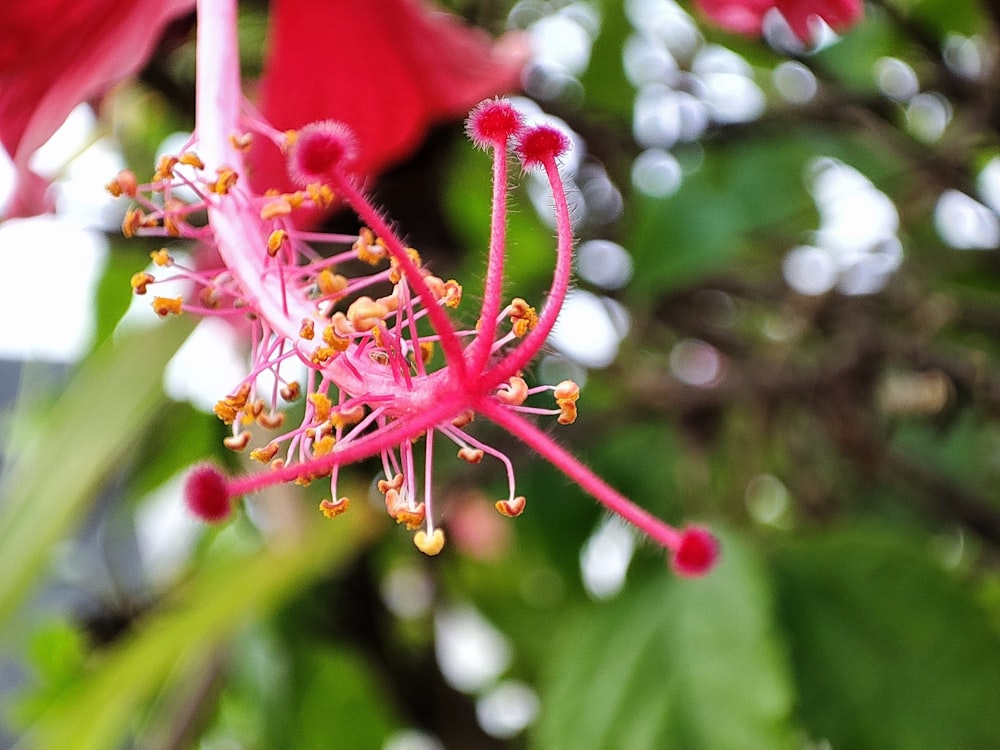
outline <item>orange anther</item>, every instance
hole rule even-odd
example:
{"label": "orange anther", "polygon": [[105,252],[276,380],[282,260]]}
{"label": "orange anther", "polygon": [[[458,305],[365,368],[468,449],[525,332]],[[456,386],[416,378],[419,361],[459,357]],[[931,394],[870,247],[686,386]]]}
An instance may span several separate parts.
{"label": "orange anther", "polygon": [[122,195],[133,197],[137,194],[138,188],[138,182],[136,176],[131,170],[125,169],[120,172],[114,179],[105,186],[106,190],[115,197],[119,197]]}
{"label": "orange anther", "polygon": [[238,180],[238,174],[230,167],[222,166],[216,169],[217,178],[215,182],[209,186],[209,190],[214,193],[220,195],[226,195],[235,186]]}
{"label": "orange anther", "polygon": [[157,181],[171,180],[174,176],[173,168],[179,161],[177,157],[172,155],[163,155],[158,159],[153,179]]}
{"label": "orange anther", "polygon": [[224,446],[231,450],[238,451],[243,451],[248,445],[251,439],[251,433],[247,431],[244,431],[237,435],[228,436],[223,439]]}
{"label": "orange anther", "polygon": [[146,218],[143,212],[137,208],[129,208],[126,212],[122,222],[122,233],[126,238],[130,238],[134,237],[138,229],[146,224]]}
{"label": "orange anther", "polygon": [[154,264],[161,267],[169,266],[173,264],[173,259],[166,248],[161,248],[161,249],[150,252],[150,257]]}
{"label": "orange anther", "polygon": [[326,346],[318,346],[313,352],[309,360],[314,364],[320,366],[324,365],[332,359],[337,352],[333,348]]}
{"label": "orange anther", "polygon": [[289,236],[287,231],[283,229],[274,230],[268,237],[267,246],[268,255],[272,258],[276,257],[276,256],[282,247],[287,241]]}
{"label": "orange anther", "polygon": [[314,338],[315,330],[315,324],[312,318],[304,318],[301,322],[299,333],[300,338],[307,340],[311,340]]}
{"label": "orange anther", "polygon": [[205,166],[201,159],[200,159],[196,153],[189,151],[182,154],[178,159],[179,163],[189,166],[191,166],[199,170],[204,170]]}
{"label": "orange anther", "polygon": [[371,265],[376,265],[387,256],[387,252],[384,245],[378,244],[371,230],[364,226],[359,232],[359,236],[352,246],[352,248],[357,254],[360,260]]}
{"label": "orange anther", "polygon": [[502,386],[497,389],[496,395],[499,400],[507,405],[518,406],[524,403],[528,395],[528,387],[524,379],[518,376],[513,376],[509,379],[507,384]]}
{"label": "orange anther", "polygon": [[535,308],[527,304],[525,300],[521,298],[515,298],[510,305],[510,316],[515,336],[521,338],[537,325],[538,321],[538,316]]}
{"label": "orange anther", "polygon": [[564,380],[557,384],[552,390],[557,401],[567,400],[574,401],[578,400],[580,392],[580,388],[573,380]]}
{"label": "orange anther", "polygon": [[[390,283],[397,284],[402,278],[402,273],[399,262],[394,256],[390,260],[391,270],[389,276]],[[408,246],[405,251],[410,260],[419,268],[423,264],[418,251],[414,248]],[[384,246],[384,241],[380,237],[375,243]]]}
{"label": "orange anther", "polygon": [[458,450],[458,457],[463,460],[471,464],[479,464],[485,455],[483,450],[469,447],[464,447]]}
{"label": "orange anther", "polygon": [[271,442],[266,446],[252,450],[249,455],[251,459],[262,463],[266,463],[272,460],[279,450],[279,444]]}
{"label": "orange anther", "polygon": [[323,269],[317,276],[317,285],[321,294],[325,297],[329,297],[337,295],[344,291],[348,285],[348,279],[342,275],[333,273],[330,269]]}
{"label": "orange anther", "polygon": [[575,402],[570,400],[562,400],[557,402],[560,409],[560,414],[556,421],[562,425],[566,425],[574,423],[577,418],[577,406]]}
{"label": "orange anther", "polygon": [[335,351],[341,352],[345,351],[350,343],[350,339],[338,335],[333,325],[330,325],[323,329],[323,341],[329,348]]}
{"label": "orange anther", "polygon": [[470,409],[467,409],[452,419],[451,423],[454,427],[461,428],[466,426],[474,420],[474,411]]}
{"label": "orange anther", "polygon": [[252,134],[247,133],[237,135],[235,134],[230,136],[229,140],[231,145],[239,151],[247,151],[250,147],[252,143]]}
{"label": "orange anther", "polygon": [[445,537],[442,529],[435,529],[430,537],[422,530],[416,532],[414,536],[414,545],[422,552],[430,556],[434,556],[440,553],[445,543]]}
{"label": "orange anther", "polygon": [[308,402],[313,405],[314,410],[313,421],[317,423],[324,422],[329,418],[332,407],[331,401],[327,395],[323,393],[316,392],[308,395]]}
{"label": "orange anther", "polygon": [[136,295],[145,295],[147,292],[147,286],[155,281],[155,277],[151,274],[146,272],[140,272],[132,275],[130,282],[131,287]]}
{"label": "orange anther", "polygon": [[281,396],[287,403],[295,400],[300,396],[300,387],[298,382],[294,381],[282,387],[279,392]]}
{"label": "orange anther", "polygon": [[363,406],[359,404],[352,407],[338,409],[331,412],[330,421],[336,429],[342,429],[349,425],[355,424],[361,421],[365,414],[365,410]]}
{"label": "orange anther", "polygon": [[373,328],[390,313],[385,306],[376,302],[370,297],[362,295],[349,306],[346,316],[355,331],[369,331]]}
{"label": "orange anther", "polygon": [[328,454],[331,452],[336,442],[334,437],[331,435],[326,435],[314,442],[312,448],[313,456],[317,458]]}
{"label": "orange anther", "polygon": [[377,488],[380,493],[386,494],[391,489],[398,492],[402,487],[405,479],[401,473],[397,473],[392,480],[383,479],[378,481]]}
{"label": "orange anther", "polygon": [[270,201],[262,206],[259,212],[260,218],[264,220],[270,220],[275,218],[289,215],[293,211],[291,204],[283,197]]}
{"label": "orange anther", "polygon": [[526,498],[523,496],[518,496],[511,500],[500,500],[495,503],[495,508],[503,515],[510,517],[517,517],[523,513],[526,503]]}
{"label": "orange anther", "polygon": [[324,516],[331,519],[336,517],[348,510],[350,503],[349,497],[342,497],[335,502],[325,499],[320,502],[319,507]]}
{"label": "orange anther", "polygon": [[161,317],[166,317],[171,314],[180,315],[182,308],[182,297],[173,298],[155,297],[152,302],[152,306],[157,315]]}
{"label": "orange anther", "polygon": [[256,415],[256,422],[266,429],[272,430],[280,428],[284,424],[285,418],[285,414],[282,412],[272,412],[268,413],[263,413]]}

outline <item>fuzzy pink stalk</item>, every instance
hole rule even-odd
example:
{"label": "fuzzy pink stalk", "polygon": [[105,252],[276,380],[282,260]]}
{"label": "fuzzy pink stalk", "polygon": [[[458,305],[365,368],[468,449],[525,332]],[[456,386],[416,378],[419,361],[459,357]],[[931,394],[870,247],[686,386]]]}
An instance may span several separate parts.
{"label": "fuzzy pink stalk", "polygon": [[[214,244],[224,265],[204,272],[183,268],[164,250],[153,253],[153,261],[200,287],[196,300],[154,298],[154,307],[162,316],[186,310],[222,315],[249,314],[255,338],[251,373],[215,407],[216,414],[233,429],[225,445],[243,451],[256,440],[251,430],[284,431],[250,451],[251,458],[270,465],[267,471],[230,478],[208,463],[192,471],[185,490],[190,509],[208,522],[225,519],[235,499],[281,482],[307,483],[329,478],[331,496],[319,505],[329,518],[346,511],[350,502],[335,491],[339,467],[379,455],[386,475],[377,483],[391,517],[415,532],[414,544],[427,554],[438,554],[446,540],[434,514],[432,470],[445,442],[454,444],[459,459],[476,464],[488,457],[504,466],[509,492],[494,505],[502,515],[520,516],[527,500],[517,493],[510,458],[466,431],[477,413],[520,438],[608,508],[672,553],[672,567],[683,576],[704,575],[718,559],[718,543],[700,526],[676,530],[627,500],[522,415],[551,415],[563,426],[575,422],[580,388],[572,381],[529,387],[521,373],[544,344],[557,319],[570,285],[573,243],[568,204],[556,162],[571,144],[562,132],[547,126],[527,128],[510,102],[489,99],[474,110],[468,123],[470,137],[493,154],[493,218],[483,302],[475,330],[457,330],[446,310],[461,304],[462,286],[433,275],[357,185],[349,167],[356,153],[353,136],[339,123],[315,122],[290,135],[280,134],[259,118],[242,115],[233,0],[200,0],[197,128],[191,150],[162,160],[152,183],[138,187],[132,175],[121,175],[109,188],[132,196],[139,205],[126,216],[125,233],[190,238]],[[523,299],[502,302],[506,233],[508,151],[512,146],[525,167],[544,169],[553,192],[557,237],[553,280],[541,314]],[[299,192],[259,195],[241,179],[248,132],[279,142],[288,152],[290,176],[304,187]],[[344,237],[295,230],[294,211],[321,209],[335,199],[351,207],[366,226],[346,249],[325,256],[313,246],[344,246]],[[284,380],[280,365],[292,357],[309,367],[301,424],[287,427],[277,399],[292,401],[304,394],[300,383]],[[133,276],[132,287],[140,295],[162,280],[147,271]],[[172,195],[179,185],[195,191],[201,202],[181,205]],[[257,378],[267,373],[277,379],[264,398],[257,393]],[[209,226],[194,226],[186,220],[204,208]],[[347,260],[367,271],[340,272]],[[547,392],[556,400],[553,408],[539,401]]]}

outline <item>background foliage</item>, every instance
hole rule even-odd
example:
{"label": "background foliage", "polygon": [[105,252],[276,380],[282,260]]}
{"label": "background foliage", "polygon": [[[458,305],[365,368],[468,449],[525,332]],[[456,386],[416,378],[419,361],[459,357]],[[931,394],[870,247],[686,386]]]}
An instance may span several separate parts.
{"label": "background foliage", "polygon": [[[441,491],[450,522],[472,530],[437,559],[423,559],[391,521],[357,504],[333,524],[317,519],[310,490],[282,487],[223,530],[202,530],[180,570],[164,580],[135,561],[135,520],[152,492],[203,455],[227,461],[215,419],[163,395],[160,373],[191,328],[183,319],[131,337],[111,335],[128,302],[127,280],[149,249],[115,237],[98,295],[96,344],[58,393],[21,399],[10,412],[0,524],[0,622],[8,741],[39,748],[540,748],[546,750],[774,748],[1000,748],[1000,382],[997,378],[1000,301],[999,228],[984,171],[1000,150],[999,17],[993,4],[971,0],[884,0],[868,3],[865,23],[819,52],[794,60],[816,91],[800,102],[784,93],[774,72],[795,56],[701,26],[701,45],[722,45],[742,56],[766,105],[751,117],[709,121],[703,131],[663,147],[680,166],[677,188],[652,195],[633,186],[633,162],[648,145],[636,131],[638,85],[623,67],[623,49],[636,30],[625,6],[613,0],[538,9],[598,21],[579,81],[542,104],[583,137],[590,157],[623,196],[621,213],[589,215],[578,228],[583,239],[610,239],[630,251],[635,270],[630,284],[616,290],[578,284],[626,309],[631,325],[612,364],[589,371],[579,423],[558,436],[632,499],[670,520],[703,519],[719,531],[726,551],[720,568],[704,581],[675,581],[655,548],[639,543],[623,586],[602,600],[581,579],[581,553],[603,522],[600,511],[561,477],[511,444],[530,511],[512,523],[477,514],[502,479],[485,470],[456,474]],[[467,146],[457,125],[431,134],[423,150],[381,180],[376,194],[429,262],[460,279],[479,279],[488,230],[489,163]],[[815,194],[816,157],[835,159],[865,178],[896,210],[902,259],[859,294],[848,264],[832,289],[806,295],[789,279],[789,250],[812,243],[828,206]],[[129,163],[144,175],[163,136],[191,125],[192,46],[183,42],[118,94],[116,133]],[[545,289],[551,238],[522,187],[512,222],[511,288],[527,298]],[[247,71],[258,69],[267,9],[247,3],[242,21]],[[465,680],[448,669],[445,640],[454,636],[493,666]],[[890,60],[902,63],[932,100],[899,95],[879,75]],[[509,9],[502,3],[455,2],[454,10],[498,32]],[[941,205],[948,190],[981,201],[955,221]],[[718,375],[700,380],[684,364],[693,354],[707,355]],[[377,467],[362,464],[348,475],[362,498]]]}

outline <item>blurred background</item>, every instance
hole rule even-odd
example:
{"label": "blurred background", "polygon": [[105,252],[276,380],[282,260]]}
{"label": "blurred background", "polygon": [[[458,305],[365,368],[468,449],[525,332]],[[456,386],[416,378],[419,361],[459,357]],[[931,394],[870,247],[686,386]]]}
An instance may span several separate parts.
{"label": "blurred background", "polygon": [[[124,206],[102,188],[123,166],[150,175],[157,154],[177,149],[193,128],[194,18],[179,18],[141,74],[75,111],[31,164],[54,182],[55,214],[0,223],[0,461],[0,748],[500,750],[1000,748],[1000,254],[1000,11],[986,0],[878,0],[866,3],[864,20],[839,36],[820,25],[810,50],[780,25],[758,40],[713,28],[690,4],[663,0],[453,0],[446,7],[495,35],[522,29],[533,45],[517,104],[572,131],[576,149],[564,165],[579,239],[574,289],[536,374],[547,383],[573,376],[583,387],[579,421],[557,437],[619,490],[664,519],[708,523],[724,542],[724,560],[705,580],[675,580],[661,554],[504,433],[484,431],[513,458],[529,510],[513,522],[491,509],[506,480],[493,466],[439,466],[437,491],[450,546],[429,559],[377,507],[377,461],[352,466],[341,475],[347,495],[374,500],[329,523],[314,512],[321,488],[279,487],[253,499],[226,527],[205,528],[186,515],[178,489],[185,469],[207,456],[236,467],[211,406],[243,377],[247,354],[237,331],[186,316],[166,322],[129,296],[129,280],[157,245],[120,236]],[[436,273],[461,280],[474,300],[489,237],[490,160],[468,143],[459,121],[430,131],[419,150],[381,176],[373,193]],[[510,291],[539,301],[550,279],[553,241],[543,183],[519,176],[510,223]],[[261,71],[269,8],[258,0],[240,5],[241,49],[248,80]],[[357,231],[352,216],[334,216],[330,226]],[[0,202],[13,178],[0,162]]]}

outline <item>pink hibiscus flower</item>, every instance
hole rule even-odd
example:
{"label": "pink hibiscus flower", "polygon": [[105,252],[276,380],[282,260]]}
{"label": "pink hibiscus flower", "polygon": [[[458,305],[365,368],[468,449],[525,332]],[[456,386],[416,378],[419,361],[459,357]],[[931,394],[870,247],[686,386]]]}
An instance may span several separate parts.
{"label": "pink hibiscus flower", "polygon": [[808,45],[813,43],[815,18],[821,19],[836,31],[844,31],[859,22],[863,16],[863,5],[861,0],[696,0],[697,6],[703,14],[724,29],[749,36],[761,36],[766,14],[776,9],[783,17],[797,37]]}

